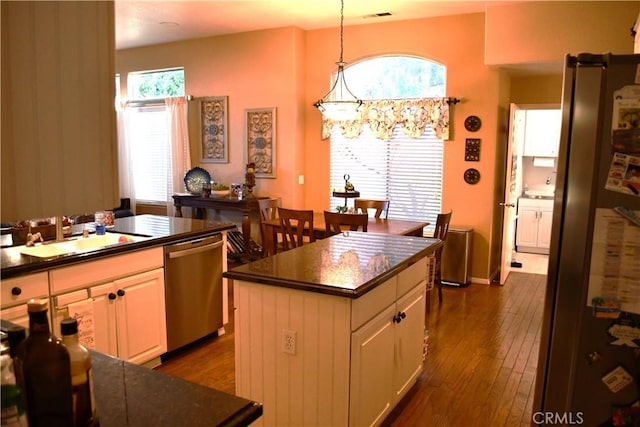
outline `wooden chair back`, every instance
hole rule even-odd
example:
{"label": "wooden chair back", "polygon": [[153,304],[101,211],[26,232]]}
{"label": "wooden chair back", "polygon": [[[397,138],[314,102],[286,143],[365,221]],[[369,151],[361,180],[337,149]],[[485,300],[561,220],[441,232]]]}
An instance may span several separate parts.
{"label": "wooden chair back", "polygon": [[354,207],[356,211],[360,208],[364,214],[370,209],[375,209],[375,218],[381,218],[386,219],[388,215],[390,200],[381,200],[365,199],[356,198],[354,201]]}
{"label": "wooden chair back", "polygon": [[95,216],[92,212],[92,214],[83,214],[79,215],[71,216],[71,218],[74,224],[81,224],[93,222],[95,221]]}
{"label": "wooden chair back", "polygon": [[278,207],[278,214],[280,218],[281,231],[283,236],[283,250],[289,250],[301,246],[306,242],[312,242],[316,240],[313,232],[313,223],[314,215],[312,210],[301,210],[289,209]]}
{"label": "wooden chair back", "polygon": [[261,221],[264,221],[278,218],[278,208],[281,207],[281,198],[271,198],[269,199],[259,199],[258,201],[261,218]]}
{"label": "wooden chair back", "polygon": [[437,218],[434,232],[433,237],[441,240],[445,241],[447,235],[452,214],[451,209],[449,212],[443,213],[438,214]]}
{"label": "wooden chair back", "polygon": [[[448,233],[450,221],[452,216],[452,210],[448,212],[438,214],[433,237],[441,240],[446,243],[446,238]],[[435,269],[434,284],[438,290],[438,295],[439,303],[442,303],[441,262],[444,245],[435,250],[434,257],[435,255]],[[427,303],[430,303],[430,300],[427,296]]]}
{"label": "wooden chair back", "polygon": [[347,227],[351,231],[356,231],[360,230],[366,233],[368,224],[368,213],[358,214],[350,214],[324,211],[325,225],[326,229],[325,234],[326,237],[342,233],[344,228]]}
{"label": "wooden chair back", "polygon": [[260,229],[261,237],[261,241],[263,248],[263,256],[271,255],[268,253],[274,249],[271,249],[272,244],[271,243],[272,237],[266,235],[267,231],[265,227],[262,223],[265,221],[278,219],[278,209],[281,205],[281,198],[271,198],[267,199],[259,199],[258,202],[259,207],[261,224]]}

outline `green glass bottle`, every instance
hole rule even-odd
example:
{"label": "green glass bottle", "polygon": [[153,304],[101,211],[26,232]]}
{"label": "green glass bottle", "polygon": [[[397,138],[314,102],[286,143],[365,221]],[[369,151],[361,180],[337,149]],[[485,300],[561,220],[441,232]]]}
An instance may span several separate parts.
{"label": "green glass bottle", "polygon": [[16,382],[13,367],[13,361],[8,354],[1,355],[1,408],[0,423],[2,426],[21,427],[26,427],[28,424],[24,408],[22,392]]}

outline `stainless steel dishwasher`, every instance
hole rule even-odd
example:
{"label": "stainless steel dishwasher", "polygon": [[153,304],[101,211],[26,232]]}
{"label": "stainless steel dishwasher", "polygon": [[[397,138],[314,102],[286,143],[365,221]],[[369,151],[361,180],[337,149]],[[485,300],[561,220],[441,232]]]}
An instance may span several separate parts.
{"label": "stainless steel dishwasher", "polygon": [[213,333],[223,326],[223,297],[222,293],[223,251],[223,240],[221,234],[165,246],[165,283],[167,334],[167,341],[168,351],[174,350],[198,339]]}

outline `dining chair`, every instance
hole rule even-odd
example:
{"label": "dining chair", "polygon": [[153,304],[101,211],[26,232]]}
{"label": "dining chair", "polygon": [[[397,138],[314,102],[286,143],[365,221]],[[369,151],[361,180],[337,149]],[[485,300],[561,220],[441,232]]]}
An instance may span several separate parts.
{"label": "dining chair", "polygon": [[[446,238],[448,233],[450,221],[452,216],[452,209],[449,212],[437,214],[437,218],[433,238],[436,238],[446,243]],[[434,252],[435,263],[434,278],[434,287],[436,287],[438,291],[438,295],[439,303],[442,303],[441,263],[442,259],[442,253],[444,248],[444,244]],[[430,300],[429,296],[430,292],[427,292],[427,300],[426,298],[427,307],[429,307]]]}
{"label": "dining chair", "polygon": [[281,230],[283,242],[283,250],[289,250],[301,246],[305,243],[309,243],[315,241],[315,237],[313,231],[313,223],[314,215],[313,210],[301,210],[289,209],[278,207],[278,213],[280,220]]}
{"label": "dining chair", "polygon": [[387,219],[390,202],[389,200],[379,200],[367,199],[355,198],[354,201],[354,207],[357,212],[360,207],[363,213],[368,212],[368,209],[375,209],[375,218],[380,218]]}
{"label": "dining chair", "polygon": [[[273,220],[278,219],[278,208],[281,207],[281,198],[269,198],[265,199],[259,199],[258,201],[261,223],[260,229],[261,237],[261,243],[263,247],[263,256],[274,255],[269,253],[272,246],[271,240],[278,237],[276,236],[268,236],[267,231],[263,224],[264,221]],[[276,241],[276,245],[280,242]]]}
{"label": "dining chair", "polygon": [[327,237],[342,233],[344,228],[348,226],[348,231],[358,231],[360,228],[362,232],[366,232],[368,223],[368,213],[358,214],[338,213],[336,212],[324,211],[325,225],[326,230],[324,235]]}

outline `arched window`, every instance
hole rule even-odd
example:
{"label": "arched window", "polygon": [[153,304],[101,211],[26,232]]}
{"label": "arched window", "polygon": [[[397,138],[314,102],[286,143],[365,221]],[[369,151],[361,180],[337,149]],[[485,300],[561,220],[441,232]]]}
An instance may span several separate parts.
{"label": "arched window", "polygon": [[[344,175],[348,173],[351,182],[362,198],[390,200],[389,218],[429,220],[432,228],[441,209],[443,161],[443,143],[429,126],[419,138],[410,137],[405,134],[400,125],[396,125],[390,139],[385,141],[375,138],[367,124],[357,138],[346,138],[338,126],[334,126],[331,133],[330,164],[330,180],[332,188],[342,192],[344,185]],[[358,97],[365,100],[445,97],[446,67],[433,61],[407,56],[382,56],[360,62],[345,69],[345,78],[350,90]],[[345,204],[343,199],[331,198],[331,210]]]}

